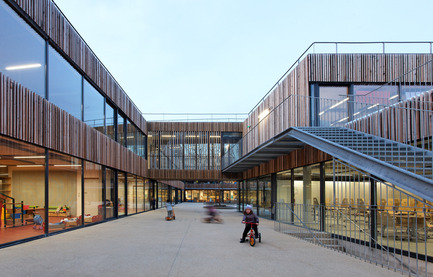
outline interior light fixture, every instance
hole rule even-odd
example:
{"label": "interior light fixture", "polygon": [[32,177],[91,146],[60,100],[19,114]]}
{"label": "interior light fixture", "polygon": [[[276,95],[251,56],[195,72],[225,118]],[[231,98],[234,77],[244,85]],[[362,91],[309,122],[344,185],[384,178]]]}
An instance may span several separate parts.
{"label": "interior light fixture", "polygon": [[344,118],[343,118],[337,122],[342,122],[348,119],[350,117],[346,117]]}
{"label": "interior light fixture", "polygon": [[371,109],[379,105],[379,103],[377,103],[373,105],[367,108],[367,109]]}
{"label": "interior light fixture", "polygon": [[67,165],[56,164],[52,166],[59,167],[80,167],[82,166],[78,164],[68,165]]}
{"label": "interior light fixture", "polygon": [[40,63],[36,63],[34,64],[28,64],[12,66],[5,67],[5,69],[9,71],[16,70],[28,69],[41,67],[41,65]]}
{"label": "interior light fixture", "polygon": [[210,138],[220,138],[221,136],[210,135]]}
{"label": "interior light fixture", "polygon": [[270,111],[269,110],[268,108],[264,110],[258,117],[259,121],[260,121],[268,115]]}
{"label": "interior light fixture", "polygon": [[395,95],[389,98],[389,100],[390,100],[394,99],[398,97],[398,95]]}
{"label": "interior light fixture", "polygon": [[28,167],[43,167],[43,165],[17,165],[17,167],[23,167],[21,168]]}
{"label": "interior light fixture", "polygon": [[161,135],[162,138],[169,138],[176,137],[174,135]]}
{"label": "interior light fixture", "polygon": [[6,165],[0,165],[0,168],[4,168],[8,166]]}
{"label": "interior light fixture", "polygon": [[352,115],[355,116],[361,113],[359,112],[357,112]]}
{"label": "interior light fixture", "polygon": [[14,159],[43,159],[46,157],[44,156],[14,156]]}

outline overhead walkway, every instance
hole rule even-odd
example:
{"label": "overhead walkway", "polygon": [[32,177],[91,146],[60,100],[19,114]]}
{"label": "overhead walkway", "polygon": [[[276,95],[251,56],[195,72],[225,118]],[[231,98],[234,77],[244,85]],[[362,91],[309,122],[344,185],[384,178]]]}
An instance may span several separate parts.
{"label": "overhead walkway", "polygon": [[[379,137],[342,127],[292,127],[278,136],[261,145],[249,154],[223,169],[223,172],[239,172],[268,161],[301,147],[302,144],[307,144],[328,154],[344,161],[374,176],[433,202],[433,175],[432,171],[433,163],[433,152],[425,150]],[[273,154],[275,145],[282,149],[286,148],[285,151],[280,151],[280,155],[266,155],[268,151]]]}
{"label": "overhead walkway", "polygon": [[254,247],[239,243],[239,238],[243,229],[240,213],[233,210],[221,210],[224,224],[208,224],[200,222],[204,215],[203,203],[185,203],[175,206],[176,221],[164,221],[165,209],[148,212],[112,221],[11,247],[0,249],[0,267],[2,276],[100,276],[195,276],[338,276],[344,274],[348,276],[401,276],[401,273],[394,272],[341,253],[274,231],[274,222],[262,218],[259,226],[263,239]]}

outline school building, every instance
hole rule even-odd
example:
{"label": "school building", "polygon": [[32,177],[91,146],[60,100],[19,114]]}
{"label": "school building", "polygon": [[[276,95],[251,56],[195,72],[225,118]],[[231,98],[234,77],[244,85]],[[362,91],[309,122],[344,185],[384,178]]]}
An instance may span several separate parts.
{"label": "school building", "polygon": [[[400,271],[422,274],[433,260],[433,190],[432,153],[433,69],[432,42],[312,43],[249,113],[231,118],[147,119],[81,37],[53,1],[0,0],[0,246],[4,247],[31,240],[163,207],[167,199],[176,202],[210,202],[235,204],[241,212],[246,204],[251,204],[258,215],[275,221],[275,230],[305,237],[306,233],[321,244],[319,235],[334,239],[343,251],[366,256],[371,260]],[[34,225],[34,217],[42,218],[40,224]]]}

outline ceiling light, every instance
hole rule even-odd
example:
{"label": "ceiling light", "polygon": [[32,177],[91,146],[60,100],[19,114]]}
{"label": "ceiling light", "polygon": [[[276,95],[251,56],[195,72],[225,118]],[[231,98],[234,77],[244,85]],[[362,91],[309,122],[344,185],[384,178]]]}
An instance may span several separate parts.
{"label": "ceiling light", "polygon": [[43,167],[43,165],[17,165],[17,167]]}
{"label": "ceiling light", "polygon": [[59,167],[81,167],[81,165],[76,164],[70,165],[66,165],[56,164],[58,165],[54,165],[52,166]]}
{"label": "ceiling light", "polygon": [[15,70],[28,69],[34,68],[41,67],[41,64],[37,63],[33,64],[28,64],[12,66],[6,67],[5,69],[9,71]]}
{"label": "ceiling light", "polygon": [[46,157],[44,156],[15,156],[14,159],[43,159]]}
{"label": "ceiling light", "polygon": [[398,97],[398,95],[395,95],[391,97],[388,99],[391,100]]}

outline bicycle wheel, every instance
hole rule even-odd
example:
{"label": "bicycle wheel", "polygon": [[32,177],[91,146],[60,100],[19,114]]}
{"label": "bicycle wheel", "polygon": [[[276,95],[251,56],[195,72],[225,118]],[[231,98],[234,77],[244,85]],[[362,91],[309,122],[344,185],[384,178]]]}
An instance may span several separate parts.
{"label": "bicycle wheel", "polygon": [[254,246],[256,242],[254,236],[250,236],[249,240],[250,246]]}

